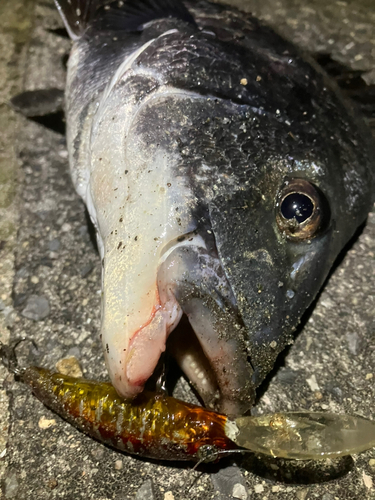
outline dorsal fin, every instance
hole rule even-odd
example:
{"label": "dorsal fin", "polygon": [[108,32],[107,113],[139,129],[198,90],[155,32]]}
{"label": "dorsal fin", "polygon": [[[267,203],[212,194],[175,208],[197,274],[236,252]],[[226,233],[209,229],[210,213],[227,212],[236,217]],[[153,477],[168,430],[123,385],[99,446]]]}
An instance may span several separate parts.
{"label": "dorsal fin", "polygon": [[140,31],[143,25],[153,20],[170,17],[175,17],[191,24],[195,25],[194,19],[181,0],[118,0],[114,1],[108,0],[54,0],[62,17],[70,37],[74,40],[82,36],[92,21],[98,21],[98,28],[105,30]]}
{"label": "dorsal fin", "polygon": [[100,0],[55,0],[55,3],[60,14],[70,37],[74,40],[80,38],[85,31],[89,23],[94,17]]}

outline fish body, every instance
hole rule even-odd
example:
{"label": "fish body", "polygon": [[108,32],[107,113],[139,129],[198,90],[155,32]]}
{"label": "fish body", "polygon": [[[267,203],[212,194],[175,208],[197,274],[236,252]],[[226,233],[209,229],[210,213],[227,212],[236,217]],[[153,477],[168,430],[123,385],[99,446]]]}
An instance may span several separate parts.
{"label": "fish body", "polygon": [[68,147],[73,183],[85,202],[96,229],[102,264],[102,339],[109,375],[118,393],[129,400],[139,394],[156,367],[168,337],[185,313],[195,333],[181,330],[171,344],[178,361],[207,406],[233,416],[246,413],[254,402],[255,390],[275,364],[276,357],[293,338],[293,331],[320,289],[336,257],[365,218],[373,202],[374,154],[369,131],[326,76],[287,42],[253,18],[234,9],[204,2],[147,1],[109,2],[55,0],[74,43],[68,65],[66,99]]}

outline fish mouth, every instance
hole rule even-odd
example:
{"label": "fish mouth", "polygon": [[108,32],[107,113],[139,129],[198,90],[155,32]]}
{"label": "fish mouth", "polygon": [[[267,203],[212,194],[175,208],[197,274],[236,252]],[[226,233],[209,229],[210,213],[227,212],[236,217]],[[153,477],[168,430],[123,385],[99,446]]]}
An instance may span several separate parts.
{"label": "fish mouth", "polygon": [[181,327],[171,341],[171,351],[182,369],[207,406],[231,415],[244,414],[252,405],[254,398],[254,390],[251,384],[253,371],[247,352],[244,328],[236,306],[236,301],[221,264],[220,259],[212,247],[208,249],[192,245],[186,246],[182,245],[174,248],[160,267],[158,275],[159,288],[161,297],[172,293],[190,323],[191,329]]}
{"label": "fish mouth", "polygon": [[[252,382],[253,370],[248,355],[244,328],[236,306],[236,301],[217,254],[207,246],[199,234],[191,233],[171,243],[162,251],[157,275],[157,292],[155,296],[154,306],[148,321],[129,337],[128,344],[120,349],[118,358],[105,351],[108,369],[115,388],[124,398],[132,398],[142,391],[145,383],[152,375],[166,346],[168,336],[185,317],[168,343],[168,348],[203,401],[206,406],[231,416],[244,415],[251,407],[255,398],[255,390]],[[191,327],[188,329],[186,318]]]}

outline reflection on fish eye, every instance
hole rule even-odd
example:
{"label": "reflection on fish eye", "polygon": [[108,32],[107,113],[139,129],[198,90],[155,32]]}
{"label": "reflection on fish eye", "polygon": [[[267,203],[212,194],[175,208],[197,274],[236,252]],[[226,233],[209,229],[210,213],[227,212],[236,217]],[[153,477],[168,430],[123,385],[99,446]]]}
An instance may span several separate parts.
{"label": "reflection on fish eye", "polygon": [[295,241],[303,241],[315,237],[325,227],[329,221],[329,210],[328,203],[319,189],[305,179],[286,179],[284,184],[277,197],[276,210],[276,218],[278,227],[281,233],[286,237]]}

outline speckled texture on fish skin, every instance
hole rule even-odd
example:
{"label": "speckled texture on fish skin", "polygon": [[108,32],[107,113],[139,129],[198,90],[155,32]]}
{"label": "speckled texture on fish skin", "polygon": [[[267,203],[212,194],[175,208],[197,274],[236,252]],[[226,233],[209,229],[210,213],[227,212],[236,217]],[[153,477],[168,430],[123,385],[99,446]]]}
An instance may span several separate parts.
{"label": "speckled texture on fish skin", "polygon": [[[39,354],[28,344],[19,347],[21,364],[36,363],[51,367],[61,358],[72,354],[79,358],[85,376],[104,380],[106,373],[98,336],[100,294],[100,262],[88,234],[84,206],[75,194],[69,177],[64,138],[26,121],[17,140],[25,178],[21,188],[20,225],[16,257],[16,276],[14,294],[16,315],[11,333],[13,337],[24,335],[35,339],[39,347]],[[365,229],[331,277],[305,327],[285,357],[285,367],[279,368],[259,402],[258,409],[264,412],[287,409],[328,410],[355,413],[374,418],[375,381],[375,275],[375,214],[371,213]],[[15,383],[8,376],[6,386],[11,396],[11,429],[7,446],[8,473],[2,485],[4,498],[40,500],[70,498],[120,499],[133,498],[146,479],[153,478],[156,499],[162,500],[170,490],[176,500],[217,498],[209,474],[204,474],[188,493],[183,487],[199,475],[188,468],[147,462],[119,454],[82,435],[53,415],[31,396],[27,388]],[[369,462],[375,458],[373,449],[359,456],[329,464],[310,463],[299,465],[278,460],[233,459],[239,464],[247,485],[249,498],[280,500],[341,499],[374,499],[375,468]],[[64,70],[60,59],[70,43],[46,31],[61,25],[51,3],[39,5],[34,38],[27,67],[27,88],[62,86]],[[30,295],[44,295],[50,302],[51,314],[40,323],[26,319],[21,314]],[[304,14],[298,38],[302,40],[306,33],[323,32],[318,25],[309,25]],[[42,430],[37,424],[42,416],[56,419],[56,425]],[[225,462],[205,469],[216,471],[225,466]],[[89,263],[94,265],[90,274],[81,273]],[[181,382],[179,390],[183,395],[187,383]],[[371,64],[372,59],[363,51],[363,58]],[[61,242],[59,247],[49,244],[57,239]],[[281,7],[275,9],[276,25]],[[310,8],[316,13],[316,0]],[[295,23],[298,27],[298,14],[294,15]],[[118,467],[117,461],[122,459],[122,468]],[[339,11],[348,7],[338,5]]]}

